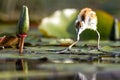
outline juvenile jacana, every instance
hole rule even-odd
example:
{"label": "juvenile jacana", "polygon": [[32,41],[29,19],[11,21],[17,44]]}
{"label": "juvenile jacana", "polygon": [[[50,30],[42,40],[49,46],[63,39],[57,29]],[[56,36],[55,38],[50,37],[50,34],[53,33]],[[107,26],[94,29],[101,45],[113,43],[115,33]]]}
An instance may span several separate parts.
{"label": "juvenile jacana", "polygon": [[89,29],[93,30],[97,33],[98,37],[97,45],[98,51],[100,47],[99,46],[100,38],[100,34],[97,29],[97,17],[95,12],[90,8],[85,8],[83,9],[82,9],[78,16],[76,21],[75,22],[75,26],[77,34],[77,40],[69,46],[69,47],[62,51],[63,52],[67,51],[65,50],[70,50],[72,47],[73,46],[80,40],[80,37],[79,36],[84,30]]}

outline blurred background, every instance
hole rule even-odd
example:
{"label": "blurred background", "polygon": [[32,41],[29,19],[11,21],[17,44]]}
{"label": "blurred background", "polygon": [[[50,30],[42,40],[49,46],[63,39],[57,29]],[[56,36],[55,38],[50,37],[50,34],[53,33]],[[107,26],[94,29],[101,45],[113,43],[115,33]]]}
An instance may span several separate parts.
{"label": "blurred background", "polygon": [[[22,8],[22,5],[27,5],[29,9],[31,25],[35,27],[39,27],[38,26],[41,22],[41,20],[45,17],[49,16],[55,12],[53,11],[60,10],[68,8],[74,8],[78,10],[80,10],[85,7],[89,7],[94,9],[97,10],[102,10],[108,13],[119,20],[120,18],[120,4],[119,6],[120,0],[0,0],[0,24],[7,24],[11,25],[12,24],[17,24],[17,22],[19,18],[20,12]],[[3,29],[2,31],[4,31]]]}
{"label": "blurred background", "polygon": [[119,17],[120,11],[120,4],[119,6],[120,0],[101,0],[103,1],[99,0],[100,1],[92,0],[0,0],[0,20],[6,21],[8,20],[13,21],[18,19],[19,17],[19,13],[21,9],[22,4],[23,5],[27,5],[29,8],[29,10],[32,20],[39,20],[44,17],[49,15],[55,11],[55,10],[67,8],[72,8],[81,9],[85,7],[89,7],[94,9],[98,9],[105,10],[107,12],[120,19],[120,15]]}

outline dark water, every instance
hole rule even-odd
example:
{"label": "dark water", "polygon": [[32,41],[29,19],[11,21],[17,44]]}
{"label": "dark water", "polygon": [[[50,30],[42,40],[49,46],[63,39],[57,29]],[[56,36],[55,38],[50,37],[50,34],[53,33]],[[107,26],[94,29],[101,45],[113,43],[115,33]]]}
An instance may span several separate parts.
{"label": "dark water", "polygon": [[[63,48],[62,46],[62,48],[54,46],[45,47],[41,46],[43,47],[26,47],[26,49],[24,49],[24,53],[22,56],[18,54],[18,49],[8,49],[0,50],[0,80],[108,80],[120,80],[120,56],[119,51],[120,51],[119,47],[114,47],[116,48],[110,47],[104,47],[104,50],[107,50],[98,52],[94,50],[92,51],[85,47],[78,49],[79,48],[74,48],[73,51],[75,53],[72,53],[68,52],[59,54],[55,53],[55,51]],[[113,49],[112,50],[112,51],[109,50]]]}
{"label": "dark water", "polygon": [[[45,57],[38,59],[0,59],[0,80],[93,80],[95,78],[97,80],[107,80],[105,79],[112,80],[120,80],[119,74],[120,74],[120,68],[119,62],[114,62],[107,60],[102,61],[104,62],[99,62],[95,61],[91,62],[83,60],[80,62],[79,63],[74,60],[78,60],[76,59],[58,60],[54,60],[54,62],[50,60]],[[105,57],[104,58],[105,60]]]}
{"label": "dark water", "polygon": [[0,74],[3,74],[0,76],[0,80],[65,80],[63,79],[68,80],[73,80],[74,76],[74,73],[69,73],[65,71],[62,70],[62,71],[54,69],[47,69],[42,67],[41,69],[40,64],[45,64],[49,63],[46,61],[48,60],[44,58],[39,60],[21,59],[1,59],[0,62]]}

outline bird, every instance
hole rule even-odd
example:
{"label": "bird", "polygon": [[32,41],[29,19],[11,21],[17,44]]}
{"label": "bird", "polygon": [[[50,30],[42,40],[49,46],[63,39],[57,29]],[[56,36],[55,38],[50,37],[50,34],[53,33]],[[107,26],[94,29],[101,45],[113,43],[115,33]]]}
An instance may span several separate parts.
{"label": "bird", "polygon": [[72,43],[72,44],[67,47],[69,48],[66,48],[60,52],[64,52],[70,50],[71,50],[71,49],[80,39],[80,34],[87,29],[88,29],[92,30],[96,32],[98,37],[97,44],[97,48],[99,51],[100,47],[99,45],[100,41],[100,34],[97,29],[97,19],[96,12],[94,11],[90,8],[83,8],[78,15],[78,16],[75,22],[75,27],[77,35],[77,37],[76,41]]}

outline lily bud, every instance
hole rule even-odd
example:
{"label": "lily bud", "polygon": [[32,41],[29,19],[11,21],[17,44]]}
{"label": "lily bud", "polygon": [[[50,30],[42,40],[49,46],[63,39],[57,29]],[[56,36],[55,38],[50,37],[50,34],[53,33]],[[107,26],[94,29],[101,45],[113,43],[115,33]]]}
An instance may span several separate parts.
{"label": "lily bud", "polygon": [[29,29],[29,18],[28,7],[27,6],[23,6],[22,11],[20,15],[20,16],[17,28],[17,34],[18,36],[23,35],[27,35],[27,33]]}
{"label": "lily bud", "polygon": [[24,42],[25,38],[27,35],[27,33],[29,29],[29,17],[28,10],[27,6],[23,6],[22,11],[20,15],[20,17],[17,28],[17,35],[19,38],[19,44],[18,45],[19,49],[19,53],[22,54],[23,52]]}

